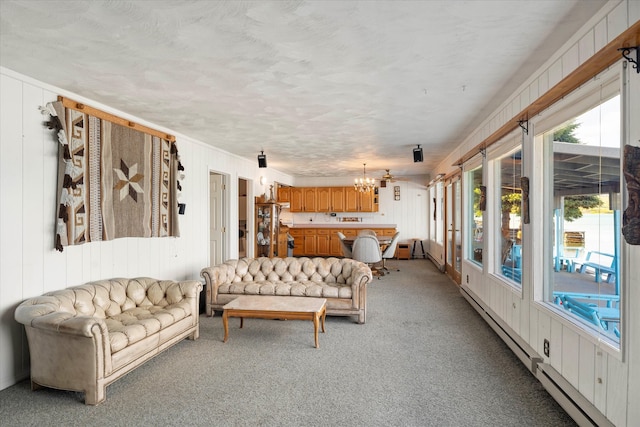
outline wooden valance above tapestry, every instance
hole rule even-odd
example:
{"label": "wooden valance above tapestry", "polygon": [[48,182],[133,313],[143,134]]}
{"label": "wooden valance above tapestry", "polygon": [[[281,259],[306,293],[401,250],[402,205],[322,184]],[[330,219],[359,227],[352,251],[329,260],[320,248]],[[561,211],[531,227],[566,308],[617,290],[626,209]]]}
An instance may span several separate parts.
{"label": "wooden valance above tapestry", "polygon": [[179,159],[174,137],[135,124],[108,114],[59,97],[57,102],[47,103],[47,112],[52,116],[48,127],[56,129],[59,143],[57,192],[58,196],[55,244],[56,249],[60,251],[66,246],[125,237],[156,237],[179,236],[177,192],[180,187],[178,180]]}

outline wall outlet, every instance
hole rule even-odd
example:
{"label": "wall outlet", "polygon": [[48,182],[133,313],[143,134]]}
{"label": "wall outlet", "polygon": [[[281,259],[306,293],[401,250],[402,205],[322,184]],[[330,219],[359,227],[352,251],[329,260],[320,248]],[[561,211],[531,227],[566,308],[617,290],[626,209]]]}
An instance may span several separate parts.
{"label": "wall outlet", "polygon": [[548,339],[544,339],[543,346],[543,351],[545,356],[548,357],[550,356],[550,343]]}
{"label": "wall outlet", "polygon": [[468,285],[469,281],[469,275],[466,275],[466,282]]}

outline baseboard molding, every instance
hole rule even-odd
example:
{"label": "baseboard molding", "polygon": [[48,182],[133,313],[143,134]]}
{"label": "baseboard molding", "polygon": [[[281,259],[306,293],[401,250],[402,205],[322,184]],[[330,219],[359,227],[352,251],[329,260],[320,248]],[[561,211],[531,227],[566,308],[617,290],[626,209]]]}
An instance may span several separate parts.
{"label": "baseboard molding", "polygon": [[565,379],[550,365],[546,363],[540,363],[536,373],[536,377],[550,394],[576,422],[580,427],[616,427],[602,413]]}
{"label": "baseboard molding", "polygon": [[430,253],[428,253],[426,254],[428,258],[438,269],[441,273],[444,273],[445,271],[445,266],[444,264],[440,264]]}
{"label": "baseboard molding", "polygon": [[486,308],[478,298],[463,284],[459,290],[463,296],[476,310],[484,319],[487,323],[497,334],[529,370],[535,375],[536,368],[537,364],[543,360],[528,344],[518,338],[516,334],[493,313],[490,309]]}
{"label": "baseboard molding", "polygon": [[29,378],[30,372],[28,369],[27,370],[7,378],[3,378],[0,382],[0,390],[3,390],[12,386],[24,380]]}
{"label": "baseboard molding", "polygon": [[460,289],[461,294],[505,343],[540,382],[547,391],[574,420],[580,427],[615,427],[602,413],[552,367],[548,364],[543,362],[543,358],[534,351],[532,347],[522,341],[517,334],[487,307],[486,308],[482,302],[470,289],[463,285]]}

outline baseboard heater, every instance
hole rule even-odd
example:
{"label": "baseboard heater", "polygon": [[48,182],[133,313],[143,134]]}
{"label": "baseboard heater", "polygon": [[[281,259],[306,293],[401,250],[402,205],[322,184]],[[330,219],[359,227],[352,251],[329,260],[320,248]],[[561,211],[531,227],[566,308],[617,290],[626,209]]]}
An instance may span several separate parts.
{"label": "baseboard heater", "polygon": [[542,362],[542,358],[529,346],[523,342],[519,342],[513,339],[512,335],[507,332],[506,327],[500,324],[497,319],[492,316],[484,307],[464,286],[461,286],[461,293],[466,300],[470,303],[487,323],[497,334],[529,370],[535,375],[537,363]]}
{"label": "baseboard heater", "polygon": [[445,271],[445,266],[443,263],[442,265],[429,253],[427,253],[427,254],[428,259],[430,259],[434,265],[438,268],[441,273],[444,273]]}
{"label": "baseboard heater", "polygon": [[540,382],[547,391],[574,420],[581,427],[615,427],[596,407],[583,396],[549,364],[543,363],[543,359],[527,344],[513,338],[518,336],[498,318],[493,316],[491,312],[485,308],[481,302],[477,300],[470,290],[463,285],[460,289],[461,294],[505,343]]}
{"label": "baseboard heater", "polygon": [[536,377],[547,391],[574,420],[579,426],[586,427],[615,427],[596,407],[583,396],[565,379],[550,365],[546,363],[539,363],[537,368]]}

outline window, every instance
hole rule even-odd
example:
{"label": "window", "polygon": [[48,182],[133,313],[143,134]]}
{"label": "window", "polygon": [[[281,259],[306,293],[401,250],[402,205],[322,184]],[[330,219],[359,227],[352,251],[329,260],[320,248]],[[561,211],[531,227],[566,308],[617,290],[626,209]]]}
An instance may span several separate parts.
{"label": "window", "polygon": [[444,222],[444,212],[443,208],[444,200],[444,187],[443,182],[439,181],[436,185],[436,205],[435,209],[436,215],[436,243],[443,245],[444,239],[444,228],[443,230]]}
{"label": "window", "polygon": [[469,222],[467,228],[471,233],[466,233],[467,249],[467,259],[482,267],[483,259],[483,210],[485,199],[484,187],[482,185],[482,165],[476,168],[466,172],[466,187],[468,192],[467,217]]}
{"label": "window", "polygon": [[429,199],[431,200],[430,211],[431,212],[430,219],[430,225],[429,230],[430,240],[435,243],[436,237],[436,214],[437,216],[436,209],[437,205],[436,192],[435,186],[431,186],[429,189]]}
{"label": "window", "polygon": [[497,217],[496,229],[498,234],[496,241],[497,252],[495,257],[496,263],[495,270],[496,274],[500,275],[515,283],[517,287],[521,287],[522,277],[522,233],[521,216],[522,194],[521,187],[522,165],[522,150],[518,149],[494,161],[496,181],[495,195],[498,195],[493,215]]}
{"label": "window", "polygon": [[547,223],[545,234],[545,253],[552,273],[550,282],[545,287],[545,301],[563,308],[561,312],[590,331],[618,344],[620,339],[621,231],[621,171],[620,96],[614,92],[608,99],[599,94],[597,105],[553,128],[543,134],[546,185],[545,208]]}

